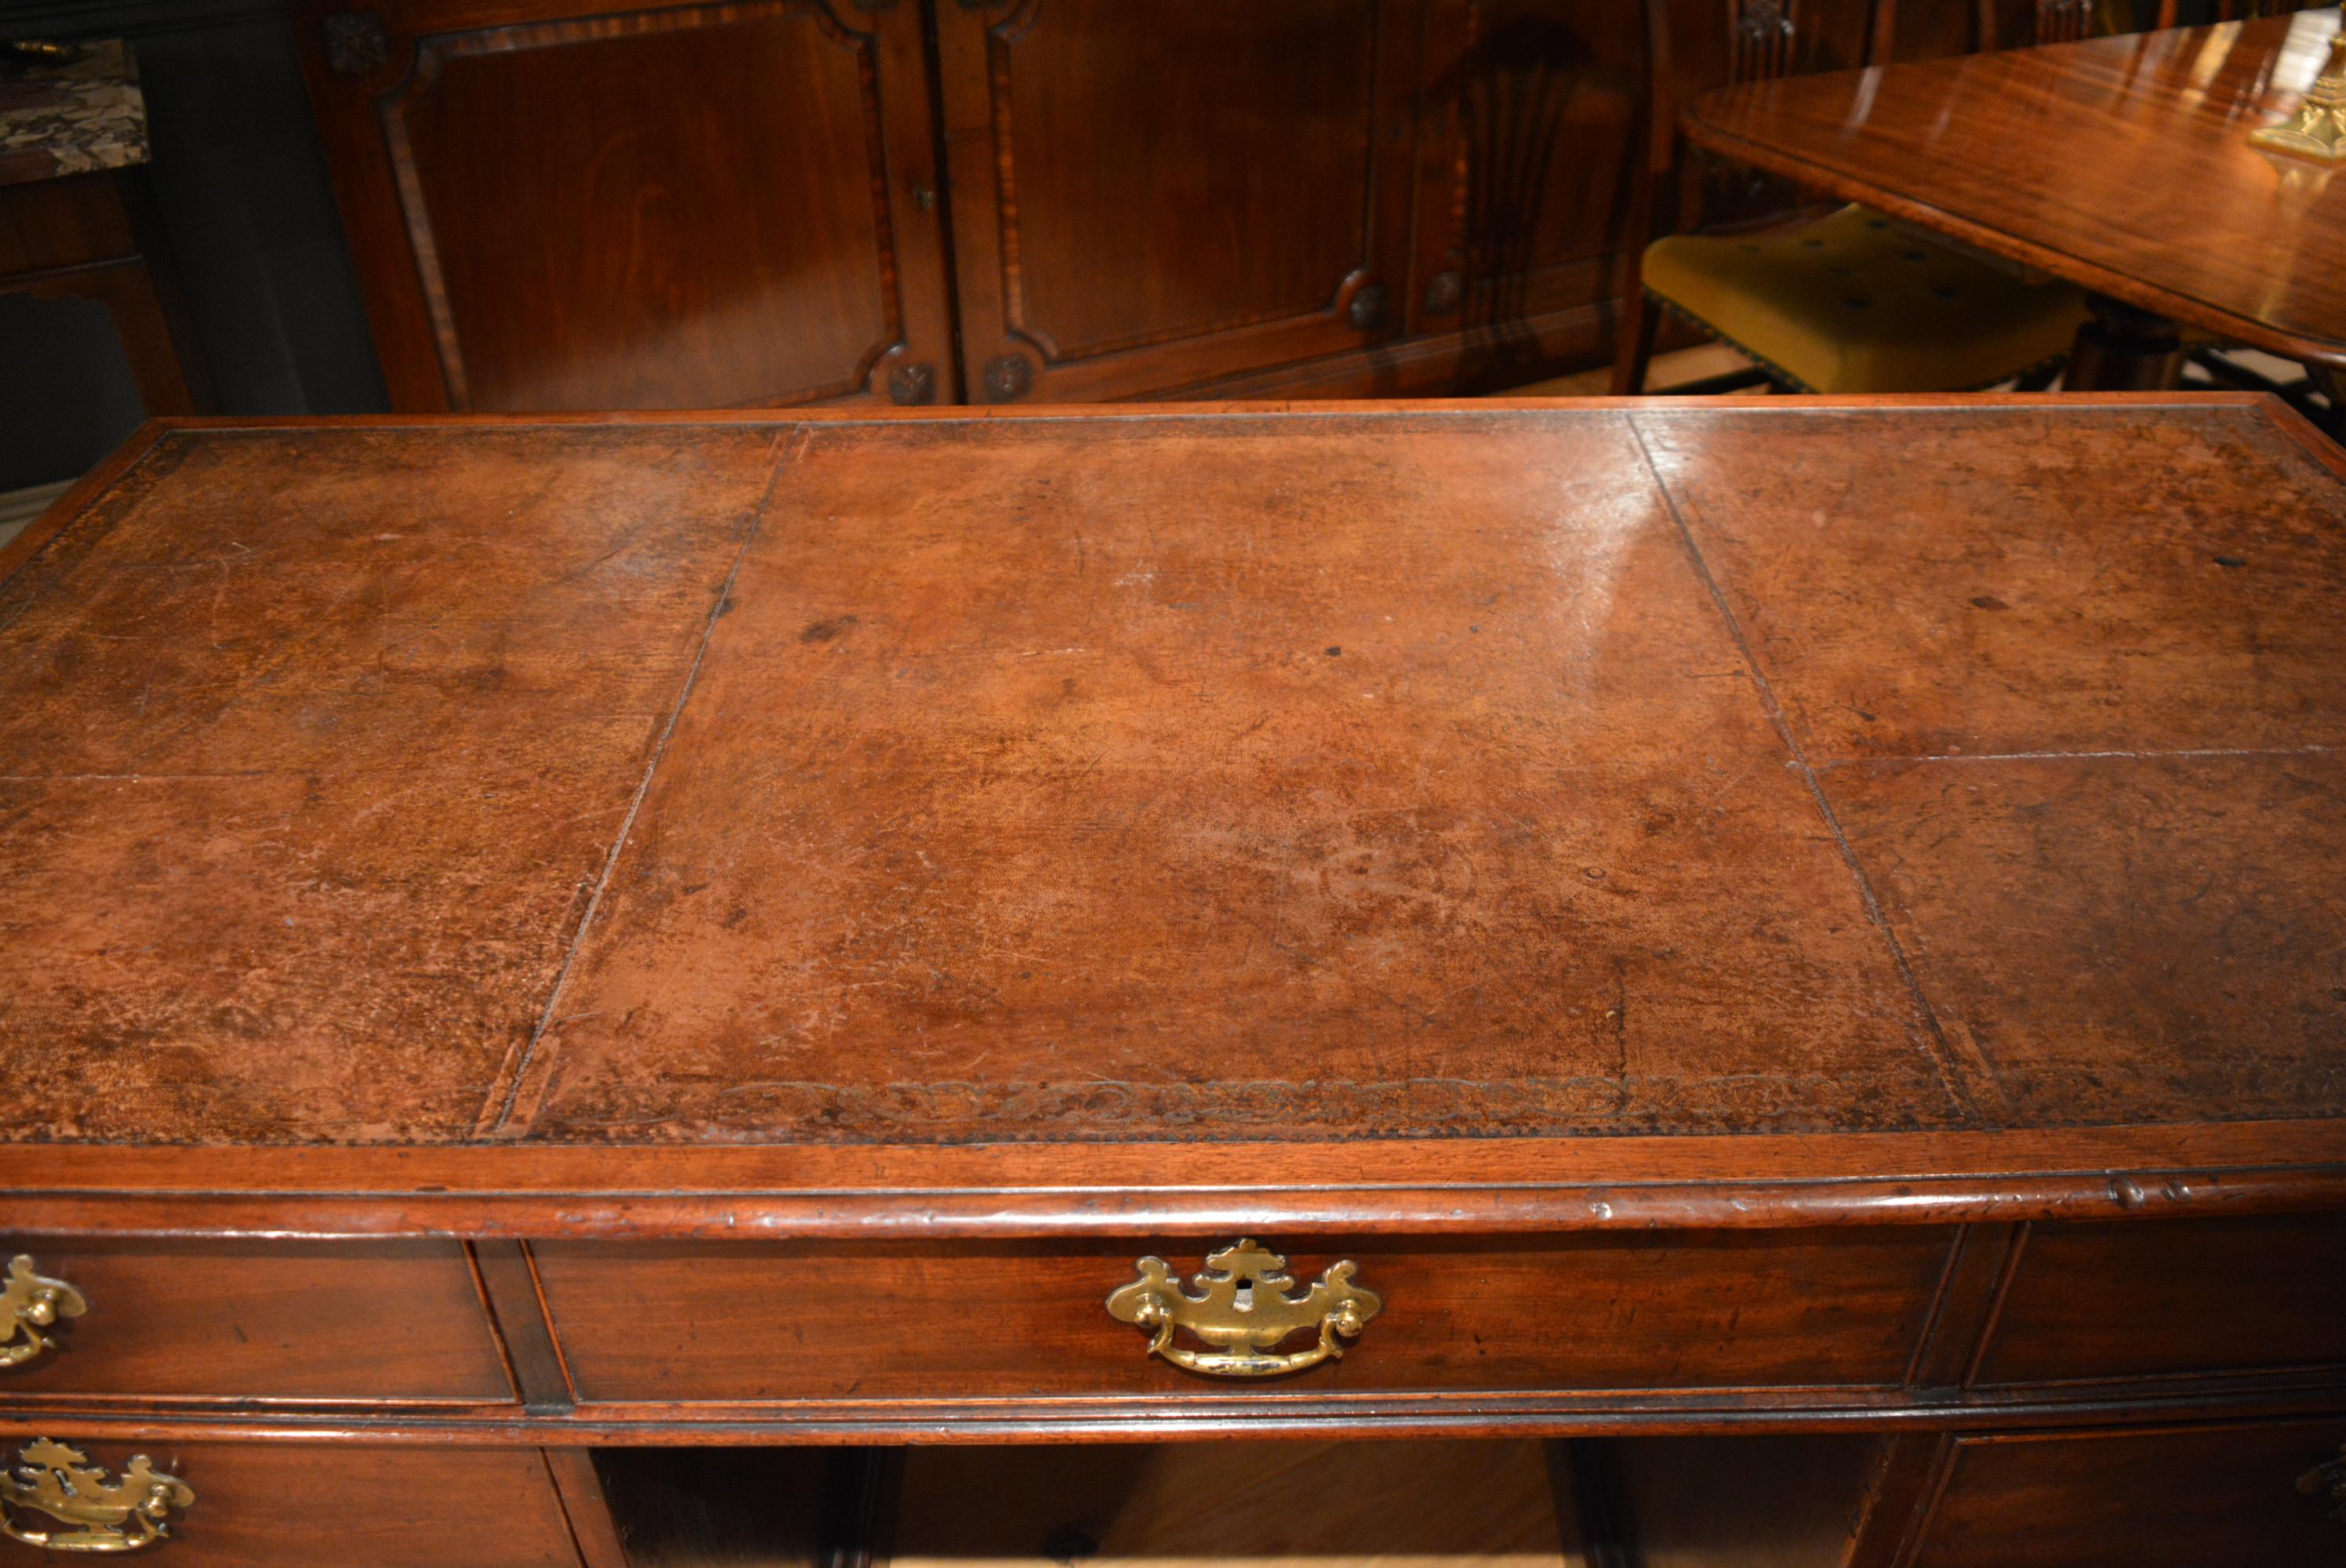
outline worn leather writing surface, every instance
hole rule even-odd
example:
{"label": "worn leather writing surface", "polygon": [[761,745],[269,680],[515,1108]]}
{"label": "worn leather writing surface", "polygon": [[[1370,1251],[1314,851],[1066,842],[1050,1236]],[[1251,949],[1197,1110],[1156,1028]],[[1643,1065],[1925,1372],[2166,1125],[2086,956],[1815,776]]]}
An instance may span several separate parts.
{"label": "worn leather writing surface", "polygon": [[[1762,418],[1654,416],[1647,441],[1824,793],[1875,884],[1982,1108],[2017,1123],[2300,1115],[2346,1100],[2346,490],[2292,441],[2260,421],[2177,420],[2170,411],[2014,412],[1994,416],[1851,414],[1821,425]],[[1896,447],[1897,458],[1851,468],[1851,441]]]}
{"label": "worn leather writing surface", "polygon": [[2346,491],[2255,404],[2080,405],[1417,410],[174,432],[0,588],[0,1041],[12,1136],[229,1142],[1235,1140],[1984,1128],[2338,1115],[2342,1098],[2337,721],[2346,651]]}
{"label": "worn leather writing surface", "polygon": [[268,1141],[443,1139],[469,1131],[504,1060],[527,1039],[670,711],[771,465],[772,430],[600,429],[192,433],[171,438],[0,589],[0,1114],[15,1137]]}
{"label": "worn leather writing surface", "polygon": [[990,1136],[1510,1132],[1566,1127],[1931,1125],[1962,1114],[1933,1065],[1931,1037],[1695,569],[1626,419],[1499,415],[1401,422],[1373,417],[823,427],[800,448],[745,558],[671,749],[525,1081],[515,1123],[559,1135]]}

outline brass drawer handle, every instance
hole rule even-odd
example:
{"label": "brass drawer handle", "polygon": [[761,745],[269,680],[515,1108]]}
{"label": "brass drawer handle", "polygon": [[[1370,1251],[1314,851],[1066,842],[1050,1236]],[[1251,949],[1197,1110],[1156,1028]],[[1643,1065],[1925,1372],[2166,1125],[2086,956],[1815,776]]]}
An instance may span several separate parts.
{"label": "brass drawer handle", "polygon": [[[1219,1377],[1268,1377],[1300,1371],[1345,1353],[1340,1339],[1356,1339],[1382,1307],[1380,1297],[1350,1282],[1358,1267],[1350,1260],[1334,1263],[1300,1296],[1287,1294],[1294,1281],[1284,1273],[1285,1259],[1247,1238],[1207,1258],[1205,1269],[1190,1280],[1202,1294],[1191,1295],[1175,1279],[1167,1262],[1152,1256],[1137,1259],[1138,1278],[1116,1290],[1106,1301],[1110,1317],[1153,1331],[1148,1350],[1188,1370]],[[1298,1332],[1316,1328],[1317,1344],[1284,1355],[1273,1349]],[[1174,1343],[1175,1330],[1183,1329],[1213,1349],[1199,1350]]]}
{"label": "brass drawer handle", "polygon": [[9,1261],[5,1289],[0,1289],[0,1368],[14,1367],[29,1360],[55,1344],[45,1331],[62,1319],[78,1318],[87,1310],[87,1301],[76,1288],[65,1281],[39,1277],[29,1256],[20,1254]]}
{"label": "brass drawer handle", "polygon": [[[0,1531],[9,1538],[49,1551],[70,1553],[120,1553],[140,1550],[169,1535],[168,1515],[173,1507],[184,1509],[195,1501],[194,1490],[178,1478],[156,1471],[147,1454],[136,1455],[118,1481],[72,1446],[44,1438],[26,1442],[0,1480]],[[48,1523],[27,1524],[26,1515],[47,1515]]]}

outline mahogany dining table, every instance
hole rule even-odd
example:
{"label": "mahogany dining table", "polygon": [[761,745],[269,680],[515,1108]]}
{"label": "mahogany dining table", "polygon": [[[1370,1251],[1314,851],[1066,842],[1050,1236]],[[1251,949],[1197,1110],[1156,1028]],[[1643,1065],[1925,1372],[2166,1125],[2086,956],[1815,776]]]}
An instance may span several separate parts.
{"label": "mahogany dining table", "polygon": [[2341,16],[2335,9],[1738,85],[1708,94],[1688,107],[1683,129],[1697,145],[2090,290],[2096,314],[2082,327],[2068,383],[2106,389],[2172,384],[2186,332],[2302,362],[2318,383],[2335,392],[2346,353],[2346,168],[2295,158],[2250,145],[2252,132],[2287,121],[2326,64]]}

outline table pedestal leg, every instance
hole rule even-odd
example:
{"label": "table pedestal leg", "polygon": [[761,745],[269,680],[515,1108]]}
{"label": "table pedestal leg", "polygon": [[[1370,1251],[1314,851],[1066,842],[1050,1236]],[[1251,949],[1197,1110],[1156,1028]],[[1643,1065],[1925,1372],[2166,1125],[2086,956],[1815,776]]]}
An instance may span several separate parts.
{"label": "table pedestal leg", "polygon": [[2078,329],[2063,385],[2069,391],[2146,391],[2169,389],[2179,382],[2184,356],[2176,324],[2171,320],[2104,295],[2088,295],[2091,317]]}

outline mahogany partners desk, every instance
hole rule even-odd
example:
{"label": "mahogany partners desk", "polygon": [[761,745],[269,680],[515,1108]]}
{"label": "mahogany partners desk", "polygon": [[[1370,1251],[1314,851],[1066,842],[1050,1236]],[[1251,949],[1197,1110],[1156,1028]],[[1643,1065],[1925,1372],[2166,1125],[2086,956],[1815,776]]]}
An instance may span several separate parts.
{"label": "mahogany partners desk", "polygon": [[2338,453],[2270,402],[2072,399],[1488,404],[937,416],[157,424],[0,557],[0,1183],[10,1194],[0,1516],[20,1539],[150,1549],[178,1564],[607,1568],[666,1560],[610,1506],[652,1448],[1300,1433],[1606,1436],[1649,1562],[2314,1563],[2346,1548],[2346,484]]}

